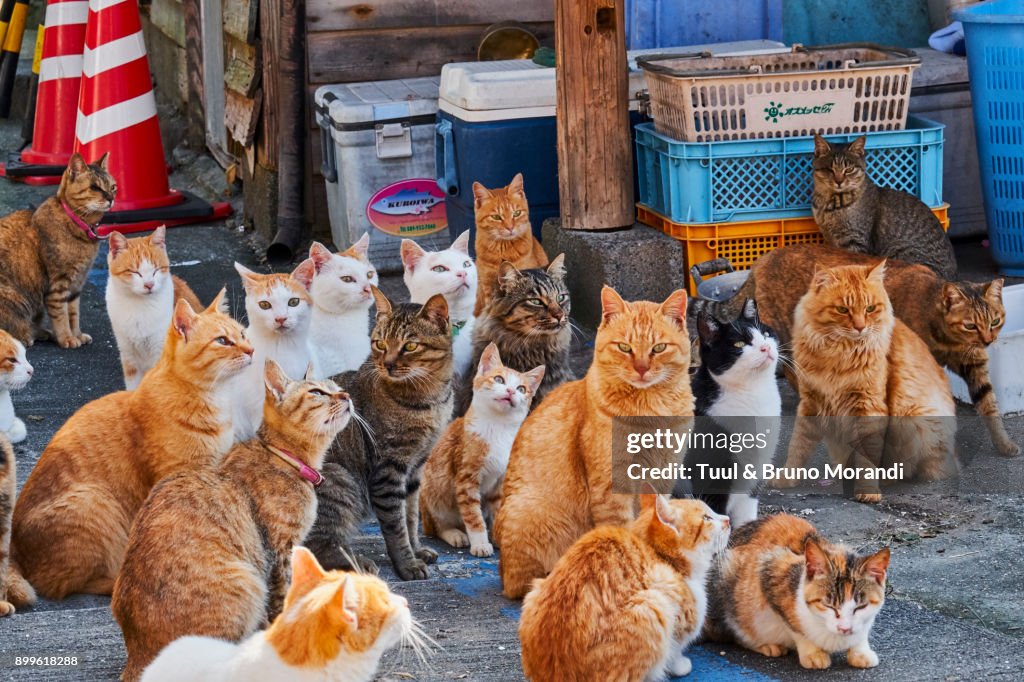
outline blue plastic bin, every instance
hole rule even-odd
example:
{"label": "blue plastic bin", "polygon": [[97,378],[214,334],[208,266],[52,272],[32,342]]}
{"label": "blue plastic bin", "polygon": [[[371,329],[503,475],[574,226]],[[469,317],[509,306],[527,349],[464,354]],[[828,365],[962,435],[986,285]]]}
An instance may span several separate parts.
{"label": "blue plastic bin", "polygon": [[[806,216],[811,211],[813,136],[787,138],[701,143],[681,142],[657,133],[652,123],[645,123],[636,127],[637,170],[640,202],[674,222],[691,224],[776,219]],[[905,130],[866,133],[868,171],[875,183],[912,193],[932,208],[942,205],[943,125],[923,118],[910,116]],[[850,142],[861,134],[828,135],[830,141]]]}
{"label": "blue plastic bin", "polygon": [[1024,0],[992,0],[957,11],[954,17],[964,25],[980,172],[992,255],[1002,273],[1014,276],[1024,276]]}
{"label": "blue plastic bin", "polygon": [[631,50],[757,39],[783,40],[783,0],[716,0],[712,3],[705,0],[626,0],[625,9],[627,48]]}

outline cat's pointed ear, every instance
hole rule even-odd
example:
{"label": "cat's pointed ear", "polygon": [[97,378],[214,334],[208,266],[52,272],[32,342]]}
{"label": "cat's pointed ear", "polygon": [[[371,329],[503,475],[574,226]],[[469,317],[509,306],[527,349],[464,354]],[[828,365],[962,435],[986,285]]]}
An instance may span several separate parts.
{"label": "cat's pointed ear", "polygon": [[622,298],[615,289],[608,285],[604,285],[601,291],[602,319],[602,325],[607,323],[616,316],[623,313],[628,309],[628,305]]}
{"label": "cat's pointed ear", "polygon": [[539,388],[546,372],[546,365],[541,365],[530,370],[522,375],[526,378],[532,394],[535,394]]}
{"label": "cat's pointed ear", "polygon": [[290,380],[277,362],[268,357],[265,362],[264,373],[264,380],[266,391],[277,402],[281,401],[287,389]]}
{"label": "cat's pointed ear", "polygon": [[886,269],[887,261],[883,259],[882,261],[868,271],[867,276],[868,280],[876,282],[880,284],[884,282],[884,278]]}
{"label": "cat's pointed ear", "polygon": [[746,319],[753,322],[757,320],[757,308],[756,303],[753,298],[749,298],[744,301],[742,316]]}
{"label": "cat's pointed ear", "polygon": [[484,350],[479,361],[477,376],[484,376],[498,367],[502,366],[498,348],[494,342],[490,342]]}
{"label": "cat's pointed ear", "polygon": [[111,231],[108,236],[108,252],[111,259],[115,258],[128,246],[128,239],[118,231]]}
{"label": "cat's pointed ear", "polygon": [[497,283],[500,291],[508,293],[511,289],[513,284],[520,278],[521,274],[519,270],[509,261],[503,261],[499,264]]}
{"label": "cat's pointed ear", "polygon": [[849,153],[859,157],[865,157],[865,152],[866,136],[862,135],[849,144],[847,148],[847,153]]}
{"label": "cat's pointed ear", "polygon": [[864,559],[861,565],[864,573],[874,579],[879,585],[883,585],[886,579],[888,564],[889,566],[891,552],[889,547],[885,547]]}
{"label": "cat's pointed ear", "polygon": [[345,623],[346,622],[353,630],[358,629],[358,617],[355,608],[358,597],[352,577],[347,577],[337,588],[331,600],[331,606]]}
{"label": "cat's pointed ear", "polygon": [[675,524],[674,515],[665,496],[658,494],[654,494],[654,516],[660,524],[670,529],[678,535],[679,531]]}
{"label": "cat's pointed ear", "polygon": [[310,246],[309,257],[314,263],[315,270],[318,274],[324,266],[329,263],[333,255],[327,247],[321,243],[314,241]]}
{"label": "cat's pointed ear", "polygon": [[474,197],[475,208],[479,208],[482,202],[491,197],[492,195],[491,191],[478,182],[474,182],[472,186]]}
{"label": "cat's pointed ear", "polygon": [[416,265],[420,262],[427,252],[414,241],[410,239],[403,239],[400,248],[401,258],[405,270],[411,273],[415,270]]}
{"label": "cat's pointed ear", "polygon": [[320,581],[326,574],[313,553],[305,547],[295,546],[292,551],[291,558],[291,581],[292,587],[313,581]]}
{"label": "cat's pointed ear", "polygon": [[469,256],[469,248],[470,230],[466,230],[457,237],[452,243],[451,248],[463,253]]}
{"label": "cat's pointed ear", "polygon": [[832,269],[821,267],[816,265],[814,274],[812,278],[811,289],[815,292],[819,292],[825,287],[835,282],[836,278],[835,274]]}
{"label": "cat's pointed ear", "polygon": [[942,300],[945,312],[948,312],[957,306],[965,302],[966,299],[962,291],[957,283],[948,282],[943,285],[942,294]]}
{"label": "cat's pointed ear", "polygon": [[1004,280],[1001,277],[990,282],[985,288],[984,293],[984,297],[991,302],[996,303],[1002,303],[1002,297]]}
{"label": "cat's pointed ear", "polygon": [[308,381],[316,380],[314,363],[311,360],[307,365],[303,378],[303,380]]}
{"label": "cat's pointed ear", "polygon": [[369,244],[369,232],[364,232],[362,236],[350,247],[344,251],[342,255],[349,256],[361,260],[366,261],[367,259]]}
{"label": "cat's pointed ear", "polygon": [[108,172],[108,167],[109,151],[104,153],[96,163],[99,168],[105,172]]}
{"label": "cat's pointed ear", "polygon": [[697,328],[699,337],[701,342],[706,345],[712,345],[717,341],[720,330],[720,326],[712,316],[703,311],[697,314]]}
{"label": "cat's pointed ear", "polygon": [[149,240],[150,244],[165,250],[166,248],[166,226],[162,225],[157,227],[155,231],[150,235]]}
{"label": "cat's pointed ear", "polygon": [[206,308],[204,312],[216,312],[228,315],[230,314],[230,308],[227,299],[227,288],[223,287],[214,298],[210,305]]}
{"label": "cat's pointed ear", "polygon": [[378,318],[382,315],[386,315],[391,313],[393,307],[390,301],[380,289],[374,285],[371,285],[371,291],[377,310],[376,314]]}
{"label": "cat's pointed ear", "polygon": [[815,156],[824,156],[830,153],[832,149],[830,143],[823,137],[819,134],[814,134],[814,152]]}
{"label": "cat's pointed ear", "polygon": [[508,186],[508,194],[514,194],[525,195],[524,188],[524,179],[521,172],[515,175]]}
{"label": "cat's pointed ear", "polygon": [[251,284],[255,283],[258,279],[258,274],[236,261],[234,263],[234,267],[242,279],[243,286],[247,288]]}
{"label": "cat's pointed ear", "polygon": [[190,304],[183,298],[179,298],[175,305],[172,321],[172,326],[178,335],[187,342],[190,334],[195,327],[196,322],[198,315],[192,308]]}
{"label": "cat's pointed ear", "polygon": [[429,298],[419,311],[418,315],[432,321],[440,327],[447,329],[449,328],[449,312],[447,302],[443,294],[435,294]]}
{"label": "cat's pointed ear", "polygon": [[686,318],[688,301],[687,292],[683,289],[679,289],[671,293],[668,298],[661,304],[660,309],[661,314],[668,318],[676,327],[682,330],[686,331]]}
{"label": "cat's pointed ear", "polygon": [[807,580],[810,581],[816,576],[827,572],[829,567],[829,560],[824,550],[815,538],[811,537],[806,540],[804,547],[805,564]]}
{"label": "cat's pointed ear", "polygon": [[566,269],[564,265],[565,257],[565,253],[560,253],[553,259],[550,262],[546,269],[547,274],[554,279],[564,280],[566,272]]}
{"label": "cat's pointed ear", "polygon": [[311,258],[307,258],[294,269],[290,276],[300,283],[305,288],[307,292],[310,291],[316,271],[315,264]]}
{"label": "cat's pointed ear", "polygon": [[77,152],[72,154],[67,169],[70,179],[75,179],[80,174],[86,171],[88,166],[82,156]]}

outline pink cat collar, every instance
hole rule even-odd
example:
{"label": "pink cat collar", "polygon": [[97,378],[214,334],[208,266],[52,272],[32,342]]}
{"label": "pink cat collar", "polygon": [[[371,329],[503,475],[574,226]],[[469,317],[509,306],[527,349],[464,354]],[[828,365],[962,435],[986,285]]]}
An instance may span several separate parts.
{"label": "pink cat collar", "polygon": [[95,232],[95,226],[90,226],[76,214],[70,208],[67,203],[62,201],[61,206],[69,218],[92,240],[102,240],[106,237],[102,237]]}
{"label": "pink cat collar", "polygon": [[324,479],[323,475],[317,470],[304,463],[292,454],[286,451],[269,444],[265,444],[268,449],[291,466],[296,469],[300,476],[312,484],[314,488],[318,487],[323,483]]}

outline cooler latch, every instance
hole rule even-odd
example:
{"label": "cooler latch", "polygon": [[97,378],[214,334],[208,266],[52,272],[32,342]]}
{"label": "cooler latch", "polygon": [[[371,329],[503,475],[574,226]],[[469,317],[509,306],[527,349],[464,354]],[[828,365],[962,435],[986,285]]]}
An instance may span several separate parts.
{"label": "cooler latch", "polygon": [[376,156],[381,159],[411,157],[412,153],[412,147],[411,126],[407,123],[385,123],[375,125]]}

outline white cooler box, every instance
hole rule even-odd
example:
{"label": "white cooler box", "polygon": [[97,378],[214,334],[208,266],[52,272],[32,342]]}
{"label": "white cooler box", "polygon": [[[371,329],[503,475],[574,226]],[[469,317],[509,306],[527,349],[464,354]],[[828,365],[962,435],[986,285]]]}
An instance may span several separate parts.
{"label": "white cooler box", "polygon": [[326,184],[332,239],[339,249],[347,248],[365,232],[370,232],[369,258],[380,272],[401,271],[400,243],[403,238],[415,239],[426,250],[444,249],[451,244],[444,194],[437,186],[434,168],[434,134],[440,78],[423,78],[322,86],[315,93],[316,119],[321,131],[322,171]]}

